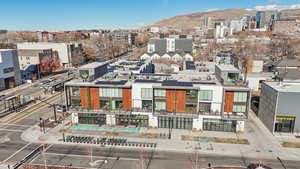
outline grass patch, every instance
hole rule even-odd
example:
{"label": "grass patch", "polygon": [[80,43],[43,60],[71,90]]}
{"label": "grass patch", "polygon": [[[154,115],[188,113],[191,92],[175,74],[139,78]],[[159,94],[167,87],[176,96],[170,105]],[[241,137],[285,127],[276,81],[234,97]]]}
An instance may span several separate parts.
{"label": "grass patch", "polygon": [[186,141],[199,141],[199,138],[201,137],[197,136],[188,136],[182,135],[181,138],[181,140]]}
{"label": "grass patch", "polygon": [[227,138],[211,137],[206,137],[194,136],[190,136],[182,135],[181,138],[182,141],[191,141],[208,142],[222,143],[235,144],[243,144],[248,145],[250,144],[248,140],[246,139]]}
{"label": "grass patch", "polygon": [[289,148],[300,148],[300,142],[283,142],[281,145],[284,147]]}
{"label": "grass patch", "polygon": [[71,130],[67,129],[61,129],[60,128],[59,133],[71,133]]}
{"label": "grass patch", "polygon": [[155,133],[142,133],[141,136],[143,138],[156,138],[154,139],[160,138],[160,135]]}
{"label": "grass patch", "polygon": [[219,143],[223,143],[238,144],[244,144],[248,145],[250,144],[248,140],[247,139],[243,139],[227,138],[222,138],[214,137],[214,142]]}
{"label": "grass patch", "polygon": [[115,132],[105,132],[105,134],[103,135],[108,136],[119,136],[119,133]]}

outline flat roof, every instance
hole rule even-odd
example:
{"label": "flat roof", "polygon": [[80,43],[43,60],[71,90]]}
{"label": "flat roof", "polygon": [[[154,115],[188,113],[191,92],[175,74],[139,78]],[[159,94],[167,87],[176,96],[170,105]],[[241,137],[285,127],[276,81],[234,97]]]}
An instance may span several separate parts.
{"label": "flat roof", "polygon": [[271,87],[275,90],[279,92],[300,92],[300,81],[282,81],[284,82],[279,83],[281,82],[266,82],[264,83]]}
{"label": "flat roof", "polygon": [[8,51],[17,50],[15,49],[0,49],[1,53],[3,51]]}
{"label": "flat roof", "polygon": [[91,69],[96,68],[103,65],[108,64],[105,62],[94,62],[87,64],[80,67],[78,68],[81,69]]}
{"label": "flat roof", "polygon": [[225,71],[232,71],[239,72],[239,70],[237,68],[230,64],[218,64],[220,65],[216,65],[220,70]]}

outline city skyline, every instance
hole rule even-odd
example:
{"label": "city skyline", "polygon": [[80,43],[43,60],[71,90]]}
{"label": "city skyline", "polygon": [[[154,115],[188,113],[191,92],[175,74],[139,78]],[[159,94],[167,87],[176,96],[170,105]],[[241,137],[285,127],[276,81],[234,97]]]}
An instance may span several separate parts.
{"label": "city skyline", "polygon": [[13,1],[2,2],[1,4],[2,8],[0,12],[0,19],[2,22],[0,29],[17,30],[65,30],[88,29],[117,29],[122,28],[127,29],[136,28],[167,18],[178,15],[204,11],[230,8],[261,9],[263,8],[260,6],[273,5],[286,6],[300,4],[300,0],[288,0],[284,1],[272,0],[232,0],[224,5],[221,0],[215,0],[207,2],[192,0],[187,1],[175,0],[166,0],[142,1],[134,0],[127,2],[119,0],[107,1],[108,0],[101,1],[89,0],[82,2],[76,0],[71,2],[67,0],[61,1],[56,0],[40,3],[35,0],[29,0],[25,2],[17,0],[11,0]]}

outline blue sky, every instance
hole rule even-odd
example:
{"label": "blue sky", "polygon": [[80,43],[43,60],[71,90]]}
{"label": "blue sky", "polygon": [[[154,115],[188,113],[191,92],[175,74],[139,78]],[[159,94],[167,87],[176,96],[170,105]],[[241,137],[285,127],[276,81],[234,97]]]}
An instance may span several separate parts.
{"label": "blue sky", "polygon": [[253,8],[260,5],[268,5],[272,4],[285,5],[300,4],[300,0],[0,0],[0,29],[19,30],[70,30],[81,29],[104,28],[132,28],[147,24],[166,18],[177,15],[202,11],[213,9],[238,8]]}

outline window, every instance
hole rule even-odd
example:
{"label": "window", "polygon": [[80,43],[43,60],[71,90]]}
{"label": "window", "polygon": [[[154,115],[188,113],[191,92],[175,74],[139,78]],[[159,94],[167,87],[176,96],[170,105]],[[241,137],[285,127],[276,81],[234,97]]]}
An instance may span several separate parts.
{"label": "window", "polygon": [[152,101],[150,100],[142,100],[142,109],[147,110],[152,110]]}
{"label": "window", "polygon": [[164,89],[155,89],[154,92],[154,96],[157,97],[166,97],[166,90]]}
{"label": "window", "polygon": [[118,97],[118,98],[122,97],[122,89],[120,88],[100,88],[100,97]]}
{"label": "window", "polygon": [[14,68],[12,67],[8,67],[10,68],[4,68],[3,71],[5,73],[9,73],[14,71]]}
{"label": "window", "polygon": [[239,80],[239,73],[228,73],[228,80],[231,81],[235,81]]}
{"label": "window", "polygon": [[197,98],[198,95],[196,94],[198,94],[197,91],[198,90],[187,90],[186,93],[187,97],[192,98]]}
{"label": "window", "polygon": [[199,93],[199,100],[202,101],[211,101],[212,99],[212,91],[210,90],[200,90]]}
{"label": "window", "polygon": [[199,111],[202,112],[210,112],[211,110],[211,103],[199,103]]}
{"label": "window", "polygon": [[71,96],[80,96],[80,92],[79,87],[71,87]]}
{"label": "window", "polygon": [[152,88],[142,88],[141,93],[141,94],[142,99],[152,99],[153,93],[153,92]]}
{"label": "window", "polygon": [[155,110],[166,110],[166,103],[164,102],[155,102]]}
{"label": "window", "polygon": [[190,113],[196,113],[197,111],[197,104],[186,104],[186,108],[185,113],[189,114]]}
{"label": "window", "polygon": [[234,92],[234,102],[247,102],[247,92]]}
{"label": "window", "polygon": [[233,108],[233,112],[244,112],[242,113],[246,112],[246,106],[244,105],[234,105]]}

